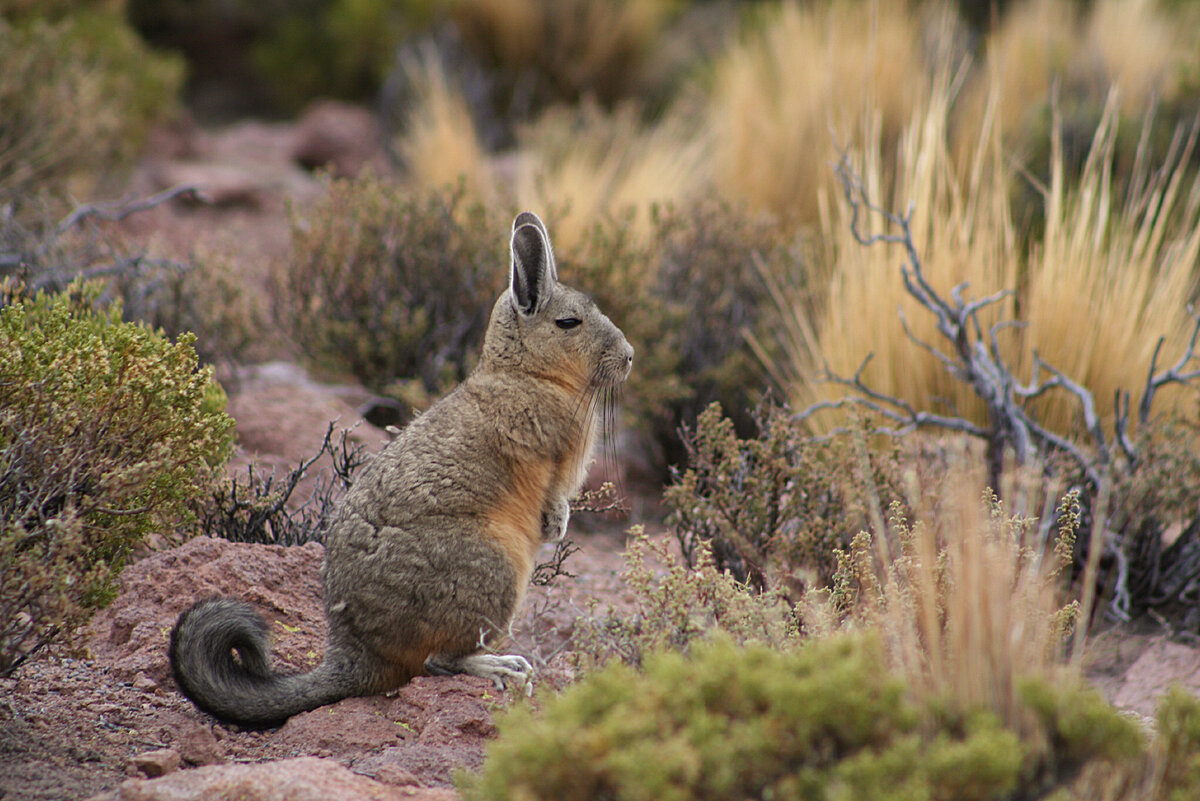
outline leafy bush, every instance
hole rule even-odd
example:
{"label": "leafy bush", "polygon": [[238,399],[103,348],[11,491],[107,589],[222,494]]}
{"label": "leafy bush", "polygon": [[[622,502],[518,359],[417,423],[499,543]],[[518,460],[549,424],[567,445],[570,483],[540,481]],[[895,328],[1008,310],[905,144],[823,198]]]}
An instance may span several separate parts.
{"label": "leafy bush", "polygon": [[440,0],[309,0],[302,3],[283,4],[271,17],[262,37],[253,47],[251,58],[256,69],[271,88],[273,97],[283,111],[295,111],[314,98],[327,97],[363,101],[371,100],[379,89],[396,48],[407,36],[428,26],[435,16]]}
{"label": "leafy bush", "polygon": [[[16,273],[30,291],[61,292],[81,277],[104,285],[97,299],[103,304],[120,299],[125,319],[141,321],[175,339],[189,331],[196,335],[195,348],[201,362],[222,366],[262,359],[272,348],[263,293],[249,292],[245,279],[228,255],[206,250],[192,253],[183,261],[151,254],[145,245],[117,229],[107,228],[104,221],[117,221],[192,192],[188,187],[177,187],[143,199],[80,204],[57,225],[27,225],[6,209],[0,209],[0,276]],[[48,204],[32,201],[25,204],[28,212],[38,208],[44,220],[49,212]]]}
{"label": "leafy bush", "polygon": [[473,365],[496,298],[507,280],[507,241],[503,224],[495,223],[483,206],[464,202],[460,193],[443,189],[414,195],[367,173],[353,180],[330,180],[326,196],[305,214],[292,220],[293,257],[278,275],[278,315],[298,345],[317,365],[349,372],[378,392],[398,379],[419,379],[417,390],[437,394],[465,377]]}
{"label": "leafy bush", "polygon": [[664,501],[669,509],[668,523],[690,563],[702,547],[710,548],[717,568],[760,590],[769,587],[797,599],[804,589],[828,586],[838,569],[837,550],[846,550],[857,533],[869,528],[869,501],[874,496],[886,507],[905,499],[895,448],[861,454],[870,463],[869,475],[864,475],[851,437],[815,441],[786,408],[770,404],[761,405],[754,417],[757,434],[739,439],[732,420],[724,416],[718,403],[700,413],[694,428],[683,428],[683,442],[687,452],[686,468],[664,492]]}
{"label": "leafy bush", "polygon": [[594,603],[577,622],[571,646],[579,664],[586,671],[615,660],[640,668],[649,654],[667,648],[686,652],[695,642],[722,635],[739,644],[758,643],[781,649],[799,641],[798,619],[785,599],[773,592],[753,592],[749,587],[715,565],[708,543],[699,543],[688,562],[675,555],[663,541],[650,540],[640,525],[633,527],[624,557],[627,566],[620,576],[632,599],[631,607],[618,611],[610,608],[602,612]]}
{"label": "leafy bush", "polygon": [[127,166],[137,154],[151,125],[172,109],[183,76],[180,60],[150,50],[117,14],[80,11],[53,21],[37,15],[18,17],[16,22],[0,21],[0,143],[0,206],[15,204],[20,215],[22,205],[41,196],[61,201],[69,194],[89,195],[98,180]]}
{"label": "leafy bush", "polygon": [[500,737],[491,744],[482,775],[460,779],[467,799],[537,799],[580,798],[641,799],[773,798],[782,799],[996,799],[1044,797],[1058,787],[1062,798],[1086,798],[1077,785],[1080,766],[1087,765],[1115,773],[1135,771],[1143,742],[1136,724],[1120,716],[1095,693],[1073,684],[1051,689],[1035,682],[1028,686],[1030,710],[1038,710],[1047,745],[1021,739],[988,711],[974,709],[958,715],[908,697],[904,682],[889,671],[878,640],[860,635],[819,640],[782,653],[761,645],[741,648],[724,639],[698,646],[688,655],[663,651],[647,659],[642,673],[622,664],[610,665],[542,704],[540,713],[518,705],[499,718]]}
{"label": "leafy bush", "polygon": [[168,537],[192,533],[191,501],[207,491],[232,449],[232,420],[224,413],[225,395],[211,379],[211,369],[199,369],[189,335],[174,343],[140,325],[121,322],[119,303],[105,312],[92,310],[98,288],[75,283],[66,293],[23,298],[8,284],[0,311],[0,622],[0,676],[10,673],[33,653],[63,635],[111,598],[115,581],[130,553],[152,533]]}

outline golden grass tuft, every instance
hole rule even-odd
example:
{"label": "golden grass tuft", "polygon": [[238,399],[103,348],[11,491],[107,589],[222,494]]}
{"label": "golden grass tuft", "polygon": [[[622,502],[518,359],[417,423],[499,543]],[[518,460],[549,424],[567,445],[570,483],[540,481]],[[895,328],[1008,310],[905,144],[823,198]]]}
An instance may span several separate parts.
{"label": "golden grass tuft", "polygon": [[[713,141],[712,171],[717,191],[731,201],[744,203],[754,211],[770,211],[782,220],[809,224],[817,220],[817,189],[828,185],[829,163],[836,160],[835,136],[846,140],[862,119],[876,119],[885,141],[894,137],[926,92],[930,70],[922,46],[927,21],[902,3],[838,0],[828,3],[787,2],[765,11],[760,21],[726,51],[715,67],[707,121]],[[941,14],[936,21],[943,27],[952,24],[950,15]],[[951,37],[939,36],[938,41],[948,42]]]}
{"label": "golden grass tuft", "polygon": [[[911,342],[905,335],[901,312],[913,333],[924,342],[938,343],[935,318],[906,292],[898,266],[906,256],[899,245],[862,246],[855,238],[850,225],[855,212],[841,193],[829,188],[821,193],[820,234],[825,250],[818,258],[824,290],[816,304],[790,300],[792,324],[785,336],[785,349],[791,361],[775,372],[786,379],[795,408],[842,396],[843,390],[821,381],[824,368],[848,378],[872,355],[863,379],[871,386],[924,408],[946,413],[953,410],[973,420],[980,420],[985,409],[968,387],[948,373],[940,361]],[[921,105],[899,137],[894,159],[889,159],[878,124],[863,133],[867,144],[848,153],[850,168],[862,178],[867,197],[883,209],[903,211],[913,206],[912,231],[929,282],[948,297],[953,287],[966,281],[970,297],[980,297],[1017,285],[1018,263],[1014,256],[1016,236],[1008,208],[1002,152],[990,125],[980,134],[969,170],[958,170],[947,150],[947,131],[953,88],[947,75]],[[899,233],[885,227],[883,217],[861,210],[857,218],[861,235]],[[1014,309],[1006,301],[982,316],[985,322]],[[813,419],[818,428],[838,422],[829,417]]]}
{"label": "golden grass tuft", "polygon": [[854,562],[860,589],[855,619],[882,632],[892,661],[918,695],[951,703],[958,710],[985,708],[997,714],[1008,727],[1030,736],[1038,730],[1020,697],[1021,681],[1030,678],[1056,678],[1070,670],[1065,647],[1077,614],[1077,603],[1064,603],[1063,568],[1068,565],[1080,518],[1077,501],[1068,498],[1060,504],[1058,533],[1040,528],[1036,519],[1014,514],[989,491],[979,495],[984,476],[968,468],[952,471],[947,478],[917,477],[915,469],[906,473],[913,520],[892,508],[887,516],[887,540],[860,535],[845,558]]}
{"label": "golden grass tuft", "polygon": [[[1066,178],[1061,147],[1052,151],[1052,182],[1046,189],[1046,229],[1042,242],[1026,254],[1012,222],[1010,187],[1019,177],[1005,156],[999,133],[1000,97],[993,95],[970,157],[956,163],[947,142],[951,87],[942,83],[901,134],[894,161],[895,185],[888,189],[882,139],[875,128],[850,163],[863,178],[867,196],[884,209],[903,212],[912,203],[914,241],[929,282],[948,300],[954,287],[965,282],[968,301],[1011,288],[1017,296],[992,307],[981,319],[985,327],[1002,319],[1019,319],[1028,325],[999,333],[1001,352],[1019,381],[1030,381],[1033,351],[1093,392],[1100,415],[1112,421],[1117,389],[1130,391],[1136,404],[1159,336],[1166,338],[1159,370],[1178,359],[1191,324],[1186,304],[1196,295],[1195,266],[1200,260],[1200,182],[1183,168],[1191,152],[1191,140],[1178,140],[1165,164],[1151,165],[1141,158],[1125,198],[1114,197],[1112,169],[1116,122],[1113,106],[1099,126],[1083,176],[1074,186]],[[820,382],[822,367],[849,378],[870,353],[874,357],[862,376],[869,386],[923,409],[986,423],[984,406],[971,389],[905,334],[900,312],[917,338],[948,353],[951,347],[936,331],[934,316],[906,292],[898,267],[906,258],[899,246],[862,246],[850,233],[853,208],[838,195],[821,214],[821,232],[825,240],[826,290],[814,315],[811,302],[791,300],[793,322],[785,340],[790,361],[775,372],[789,378],[793,404],[799,407],[845,394],[840,388]],[[1078,401],[1064,391],[1038,400],[1037,418],[1060,434],[1077,435]],[[881,216],[861,213],[858,221],[863,234],[884,233]],[[1163,394],[1155,411],[1179,407],[1183,393]]]}
{"label": "golden grass tuft", "polygon": [[512,100],[522,111],[527,102],[536,105],[557,101],[573,101],[590,96],[609,104],[638,90],[643,60],[658,39],[675,7],[672,0],[457,0],[451,12],[469,47],[519,84]]}
{"label": "golden grass tuft", "polygon": [[589,105],[578,113],[561,109],[548,114],[524,132],[525,146],[513,187],[519,207],[553,209],[556,246],[570,251],[582,242],[588,229],[599,221],[616,219],[630,213],[633,240],[647,243],[652,230],[651,211],[655,204],[685,204],[696,197],[702,186],[699,179],[705,148],[692,137],[680,118],[668,118],[651,127],[641,123],[637,108],[625,104],[609,114]]}
{"label": "golden grass tuft", "polygon": [[1120,113],[1140,117],[1160,101],[1176,99],[1186,87],[1184,78],[1200,68],[1200,42],[1194,17],[1178,8],[1169,13],[1156,0],[1097,0],[1086,9],[1072,0],[1028,0],[1010,7],[985,43],[984,65],[966,91],[958,116],[965,130],[974,131],[985,106],[997,92],[1001,97],[997,112],[1000,130],[1011,148],[1028,128],[1043,129],[1042,117],[1055,90],[1076,105],[1093,104],[1098,112],[1112,89],[1117,89]]}
{"label": "golden grass tuft", "polygon": [[[1042,240],[1031,249],[1022,293],[1021,317],[1027,324],[1015,359],[1027,376],[1032,350],[1093,392],[1102,416],[1112,420],[1116,392],[1129,391],[1136,405],[1160,337],[1164,340],[1157,370],[1173,365],[1183,351],[1193,323],[1187,307],[1198,290],[1196,266],[1200,263],[1200,177],[1186,168],[1195,146],[1195,128],[1190,138],[1180,132],[1162,165],[1147,164],[1143,147],[1123,199],[1115,194],[1112,167],[1117,133],[1116,102],[1111,101],[1097,130],[1080,180],[1068,186],[1057,136],[1052,157],[1052,179],[1045,191],[1045,231]],[[1060,397],[1044,402],[1038,416],[1056,431],[1068,432],[1077,425],[1078,408],[1072,399]],[[1157,396],[1155,411],[1190,412],[1184,402],[1193,397],[1174,385]]]}
{"label": "golden grass tuft", "polygon": [[414,187],[431,190],[461,185],[466,199],[489,204],[496,200],[497,192],[491,168],[463,93],[447,76],[436,50],[430,47],[409,54],[401,65],[413,90],[415,101],[402,132],[392,144],[406,166],[408,182]]}

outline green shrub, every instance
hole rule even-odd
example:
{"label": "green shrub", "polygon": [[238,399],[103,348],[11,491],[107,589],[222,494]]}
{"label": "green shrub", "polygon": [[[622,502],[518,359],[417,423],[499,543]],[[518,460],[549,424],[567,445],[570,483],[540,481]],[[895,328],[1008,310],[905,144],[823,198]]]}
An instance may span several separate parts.
{"label": "green shrub", "polygon": [[1160,701],[1156,717],[1160,780],[1160,797],[1168,801],[1184,801],[1200,796],[1200,700],[1177,686],[1173,686]]}
{"label": "green shrub", "polygon": [[633,527],[624,556],[626,566],[620,577],[629,594],[628,602],[620,611],[611,608],[601,611],[595,603],[577,620],[571,647],[578,665],[586,671],[615,660],[640,668],[648,654],[665,649],[687,651],[696,642],[722,635],[739,644],[757,643],[783,649],[799,640],[799,621],[788,602],[775,592],[755,592],[728,573],[717,568],[707,543],[699,543],[689,563],[673,553],[663,540],[651,540],[640,526]]}
{"label": "green shrub", "polygon": [[257,71],[271,88],[273,97],[283,111],[295,111],[311,100],[322,96],[369,102],[377,93],[397,47],[406,37],[425,28],[431,23],[440,4],[438,0],[308,0],[281,5],[252,49],[251,60]]}
{"label": "green shrub", "polygon": [[126,168],[138,154],[149,127],[172,109],[184,74],[180,60],[150,50],[117,14],[81,11],[53,21],[35,15],[12,23],[0,21],[0,138],[0,206],[13,204],[20,215],[24,203],[42,196],[61,201],[68,195],[88,196],[98,180]]}
{"label": "green shrub", "polygon": [[468,53],[494,81],[494,104],[499,118],[528,118],[532,113],[555,104],[574,104],[586,97],[606,105],[650,89],[655,77],[651,68],[667,24],[678,7],[670,0],[459,0],[450,6],[450,13]]}
{"label": "green shrub", "polygon": [[[758,589],[769,587],[795,598],[807,587],[829,586],[838,568],[837,550],[847,550],[855,534],[868,528],[870,498],[877,497],[883,508],[903,500],[898,456],[894,448],[857,455],[852,436],[816,441],[785,407],[766,404],[755,413],[756,434],[739,439],[732,420],[724,416],[720,404],[714,404],[699,415],[694,428],[683,428],[683,441],[687,451],[686,469],[663,494],[669,513],[667,521],[690,562],[701,545],[711,549],[717,568]],[[864,477],[860,459],[869,459],[870,475]]]}
{"label": "green shrub", "polygon": [[459,192],[441,190],[415,196],[368,173],[353,180],[330,180],[326,196],[305,214],[292,220],[293,257],[278,277],[278,314],[296,343],[318,366],[347,371],[378,392],[399,379],[419,379],[418,389],[435,394],[466,377],[476,359],[495,299],[507,282],[507,230],[480,205],[466,203]]}
{"label": "green shrub", "polygon": [[[544,698],[539,712],[519,705],[498,719],[499,738],[491,744],[481,776],[460,780],[467,799],[536,799],[589,798],[666,800],[749,798],[800,799],[942,799],[954,801],[1043,797],[1052,788],[1063,788],[1071,799],[1073,777],[1053,773],[1058,751],[1045,751],[1001,726],[997,717],[981,710],[950,716],[931,703],[923,706],[909,699],[904,682],[890,673],[878,640],[860,635],[812,641],[802,647],[782,652],[763,646],[739,647],[725,639],[699,645],[688,656],[672,651],[653,655],[640,673],[625,665],[612,664],[554,697]],[[1136,726],[1091,693],[1074,686],[1059,691],[1064,702],[1050,709],[1046,729],[1073,733],[1051,746],[1082,761],[1120,766],[1142,742]],[[1083,706],[1096,728],[1089,734],[1060,723]]]}
{"label": "green shrub", "polygon": [[0,675],[7,675],[37,650],[65,634],[111,598],[115,581],[131,552],[151,534],[172,538],[192,533],[191,501],[205,493],[231,452],[233,421],[224,413],[225,397],[207,367],[199,370],[190,335],[174,343],[141,325],[122,322],[119,304],[105,311],[92,310],[98,289],[76,283],[65,293],[24,298],[6,286],[0,310],[0,622]]}

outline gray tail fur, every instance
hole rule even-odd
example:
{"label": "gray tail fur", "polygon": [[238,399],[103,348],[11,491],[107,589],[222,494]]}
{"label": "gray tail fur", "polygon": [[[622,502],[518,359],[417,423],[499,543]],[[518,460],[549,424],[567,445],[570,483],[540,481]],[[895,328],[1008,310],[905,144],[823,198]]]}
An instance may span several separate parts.
{"label": "gray tail fur", "polygon": [[225,599],[200,601],[182,614],[171,634],[169,657],[175,679],[183,693],[201,709],[222,720],[250,727],[267,727],[280,724],[293,715],[354,695],[361,689],[348,668],[327,651],[324,662],[308,673],[293,675],[278,675],[269,668],[268,624],[252,607],[240,601]]}

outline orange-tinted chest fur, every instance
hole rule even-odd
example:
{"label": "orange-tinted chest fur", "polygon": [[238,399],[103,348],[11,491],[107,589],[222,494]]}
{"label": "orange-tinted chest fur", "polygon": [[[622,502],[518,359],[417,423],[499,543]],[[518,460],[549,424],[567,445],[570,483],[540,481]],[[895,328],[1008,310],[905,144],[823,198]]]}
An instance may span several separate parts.
{"label": "orange-tinted chest fur", "polygon": [[547,457],[518,459],[511,466],[509,490],[487,516],[486,533],[508,557],[516,572],[522,588],[532,571],[537,551],[542,542],[543,511],[559,498],[572,499],[585,477],[592,444],[592,427],[587,420],[573,422],[572,436],[568,437],[567,449],[556,458]]}

